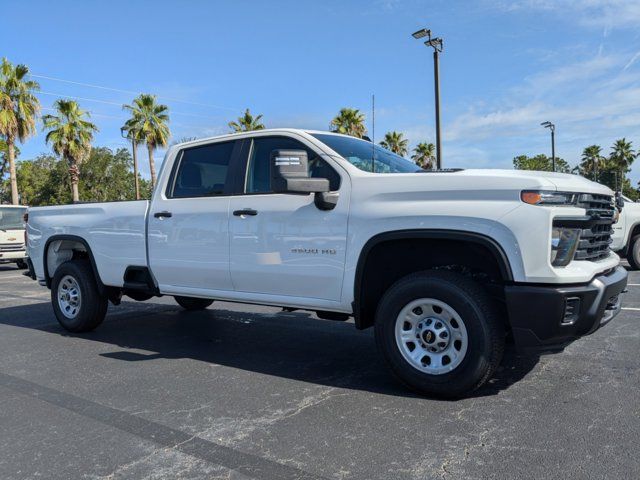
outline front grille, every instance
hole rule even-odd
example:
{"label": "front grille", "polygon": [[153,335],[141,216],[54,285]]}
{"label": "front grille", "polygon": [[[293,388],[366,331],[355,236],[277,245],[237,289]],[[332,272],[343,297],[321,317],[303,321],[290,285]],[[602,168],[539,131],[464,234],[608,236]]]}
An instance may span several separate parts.
{"label": "front grille", "polygon": [[585,208],[588,216],[594,221],[593,225],[589,228],[582,229],[579,243],[573,259],[576,260],[597,261],[609,256],[609,247],[612,242],[611,236],[613,233],[612,226],[615,215],[615,206],[612,197],[607,195],[581,194],[579,198],[577,206],[581,208]]}
{"label": "front grille", "polygon": [[587,194],[580,194],[577,205],[578,208],[585,208],[587,211],[587,215],[595,219],[610,219],[612,224],[615,213],[615,206],[612,197],[607,195]]}
{"label": "front grille", "polygon": [[4,244],[0,244],[0,252],[7,252],[24,251],[25,247],[24,243],[20,244],[10,243],[12,244],[6,243]]}

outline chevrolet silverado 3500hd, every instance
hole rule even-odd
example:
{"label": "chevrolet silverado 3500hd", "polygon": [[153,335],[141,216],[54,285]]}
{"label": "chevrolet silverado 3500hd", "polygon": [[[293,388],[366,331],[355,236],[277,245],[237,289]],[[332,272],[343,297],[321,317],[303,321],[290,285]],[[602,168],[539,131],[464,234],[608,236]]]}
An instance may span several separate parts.
{"label": "chevrolet silverado 3500hd", "polygon": [[547,172],[484,170],[424,171],[410,161],[363,140],[332,133],[289,129],[275,129],[229,135],[175,145],[168,150],[151,201],[82,204],[29,209],[27,228],[32,277],[50,288],[54,312],[62,327],[77,333],[94,329],[103,321],[109,301],[117,305],[124,294],[138,301],[169,294],[186,310],[205,309],[216,299],[315,311],[320,318],[344,321],[353,316],[356,329],[374,327],[377,344],[393,373],[406,385],[427,395],[454,397],[468,393],[490,379],[500,362],[506,340],[522,350],[555,350],[609,322],[619,311],[628,274],[609,247],[615,208],[612,190],[578,176]]}

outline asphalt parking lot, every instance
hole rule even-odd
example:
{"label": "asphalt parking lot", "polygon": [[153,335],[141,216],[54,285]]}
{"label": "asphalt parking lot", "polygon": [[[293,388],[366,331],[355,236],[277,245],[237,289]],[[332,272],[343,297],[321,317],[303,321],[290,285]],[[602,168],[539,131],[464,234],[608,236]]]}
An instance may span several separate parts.
{"label": "asphalt parking lot", "polygon": [[49,303],[49,292],[11,266],[0,265],[0,479],[38,478],[137,479],[287,479],[310,478],[343,479],[518,478],[640,478],[640,273],[632,272],[623,311],[610,325],[568,347],[563,353],[534,359],[516,357],[511,351],[495,379],[471,398],[457,401],[437,401],[415,397],[396,383],[377,355],[371,331],[357,332],[352,324],[319,320],[304,312],[283,313],[274,308],[218,303],[203,312],[185,313],[169,298],[111,306],[106,322],[91,334],[71,335],[58,326]]}

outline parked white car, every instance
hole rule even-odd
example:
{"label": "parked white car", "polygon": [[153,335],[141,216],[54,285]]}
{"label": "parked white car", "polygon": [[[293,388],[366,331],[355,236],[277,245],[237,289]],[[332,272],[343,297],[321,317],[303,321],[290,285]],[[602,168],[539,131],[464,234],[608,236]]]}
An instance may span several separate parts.
{"label": "parked white car", "polygon": [[26,258],[24,216],[27,210],[26,206],[6,205],[0,205],[0,263],[16,263],[19,268],[27,268]]}
{"label": "parked white car", "polygon": [[576,175],[508,170],[469,170],[423,171],[413,163],[367,141],[327,132],[279,129],[229,135],[175,145],[166,153],[152,201],[85,204],[30,209],[27,230],[33,278],[50,288],[54,312],[63,327],[76,333],[96,328],[105,317],[108,301],[118,305],[123,294],[140,301],[156,295],[171,295],[186,310],[204,309],[217,299],[315,311],[320,318],[344,321],[353,316],[356,329],[375,327],[376,342],[394,374],[406,385],[424,394],[452,397],[463,395],[488,381],[501,361],[505,341],[513,341],[520,350],[555,350],[609,322],[619,311],[628,274],[609,247],[614,214],[613,191]]}
{"label": "parked white car", "polygon": [[612,243],[611,248],[620,255],[625,257],[634,271],[640,269],[640,203],[634,202],[628,198],[623,196],[624,204],[618,222],[613,226],[614,232],[612,238]]}

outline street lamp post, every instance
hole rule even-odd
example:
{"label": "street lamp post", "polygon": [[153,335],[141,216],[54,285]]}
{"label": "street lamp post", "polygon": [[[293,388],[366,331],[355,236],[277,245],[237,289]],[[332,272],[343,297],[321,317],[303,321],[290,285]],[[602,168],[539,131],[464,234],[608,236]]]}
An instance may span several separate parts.
{"label": "street lamp post", "polygon": [[435,111],[436,121],[436,163],[437,169],[442,169],[441,139],[440,110],[440,93],[439,70],[439,55],[443,49],[443,40],[440,38],[432,38],[430,29],[422,29],[413,33],[412,36],[417,39],[428,37],[424,44],[433,48],[434,74]]}
{"label": "street lamp post", "polygon": [[549,128],[551,133],[551,138],[552,158],[552,169],[555,173],[556,169],[555,148],[555,126],[552,122],[547,121],[540,124],[545,128]]}
{"label": "street lamp post", "polygon": [[136,200],[140,200],[140,192],[138,174],[137,151],[137,145],[134,137],[128,134],[126,128],[122,126],[121,131],[121,136],[126,139],[130,139],[132,143],[133,160],[134,172],[134,176],[135,194]]}

